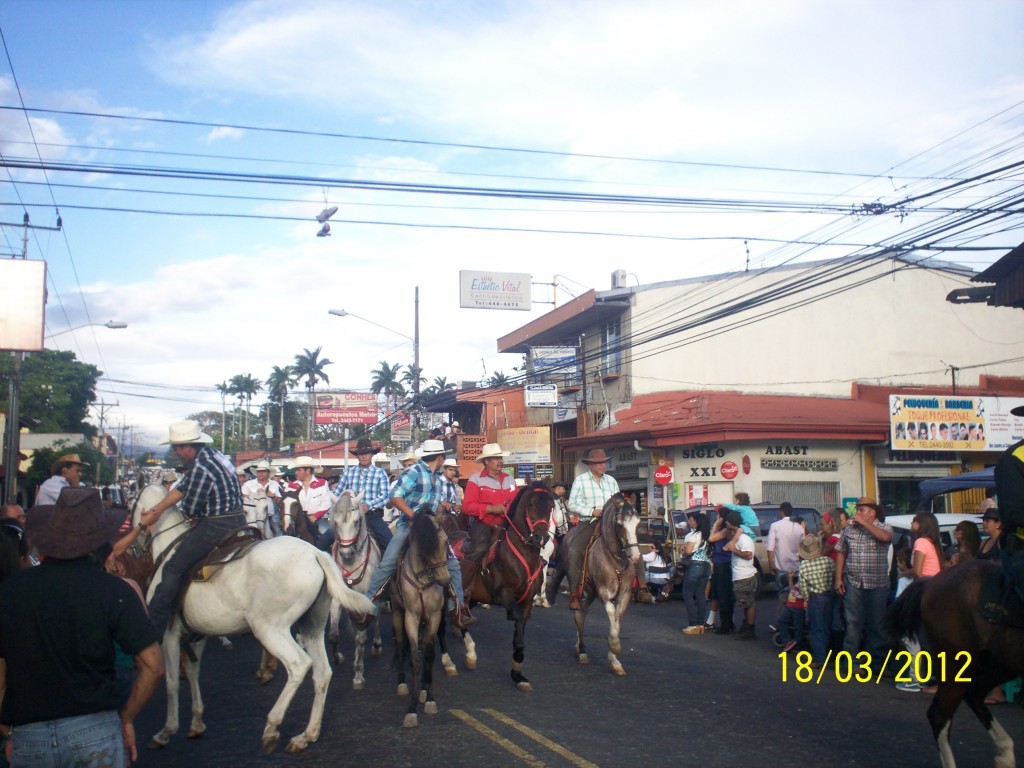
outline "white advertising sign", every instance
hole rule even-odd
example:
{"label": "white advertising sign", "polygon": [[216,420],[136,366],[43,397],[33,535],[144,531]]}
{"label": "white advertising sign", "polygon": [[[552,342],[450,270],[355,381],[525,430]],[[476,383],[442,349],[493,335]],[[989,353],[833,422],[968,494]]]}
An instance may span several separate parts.
{"label": "white advertising sign", "polygon": [[554,384],[530,384],[525,386],[525,391],[524,398],[526,407],[540,407],[553,408],[558,406],[558,387]]}
{"label": "white advertising sign", "polygon": [[46,266],[46,262],[41,260],[3,259],[0,263],[0,350],[23,351],[41,351],[43,347]]}
{"label": "white advertising sign", "polygon": [[529,311],[531,307],[531,274],[508,273],[460,270],[460,308],[472,308]]}

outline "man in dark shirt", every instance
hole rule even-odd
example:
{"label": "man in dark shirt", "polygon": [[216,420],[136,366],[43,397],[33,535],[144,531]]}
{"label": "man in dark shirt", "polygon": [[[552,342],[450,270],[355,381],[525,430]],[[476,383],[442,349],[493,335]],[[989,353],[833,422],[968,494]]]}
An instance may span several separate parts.
{"label": "man in dark shirt", "polygon": [[[1024,600],[1024,439],[1008,447],[996,463],[995,472],[999,515],[1004,539],[1001,543],[1004,572],[1020,598]],[[1011,414],[1018,417],[1024,417],[1024,405],[1011,409]]]}
{"label": "man in dark shirt", "polygon": [[185,464],[184,475],[176,487],[151,509],[140,514],[141,525],[153,525],[167,509],[180,501],[183,514],[192,521],[193,525],[163,567],[161,579],[154,590],[150,603],[150,619],[156,629],[163,635],[181,580],[191,568],[210,553],[225,537],[246,525],[240,486],[233,466],[226,456],[210,446],[212,438],[200,430],[197,422],[189,420],[173,422],[169,428],[169,437],[163,444],[170,444],[178,460]]}
{"label": "man in dark shirt", "polygon": [[[106,510],[96,489],[64,488],[55,505],[36,506],[27,515],[27,530],[45,559],[41,565],[15,573],[0,586],[0,694],[3,698],[0,733],[12,736],[7,755],[13,764],[79,765],[88,763],[122,767],[137,758],[133,721],[164,673],[157,637],[134,590],[122,579],[105,572],[103,566],[124,515]],[[139,670],[126,703],[115,672],[115,643],[135,658]]]}

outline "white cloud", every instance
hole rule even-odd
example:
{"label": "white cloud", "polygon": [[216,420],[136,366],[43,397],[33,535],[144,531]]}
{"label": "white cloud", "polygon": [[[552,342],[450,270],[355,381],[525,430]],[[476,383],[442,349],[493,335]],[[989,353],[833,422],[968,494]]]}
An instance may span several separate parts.
{"label": "white cloud", "polygon": [[209,131],[205,138],[206,143],[213,143],[220,140],[227,139],[236,140],[241,139],[245,132],[244,130],[227,126],[219,126]]}

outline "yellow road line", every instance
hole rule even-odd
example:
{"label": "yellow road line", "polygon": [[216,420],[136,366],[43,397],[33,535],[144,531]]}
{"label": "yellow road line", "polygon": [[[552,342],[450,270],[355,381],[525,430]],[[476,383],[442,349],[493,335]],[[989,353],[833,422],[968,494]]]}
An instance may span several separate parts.
{"label": "yellow road line", "polygon": [[482,711],[503,723],[510,726],[544,746],[560,755],[581,768],[600,768],[597,765],[579,756],[530,728],[493,709],[483,708]]}
{"label": "yellow road line", "polygon": [[451,709],[450,713],[523,761],[534,768],[545,768],[545,763],[519,747],[464,711],[457,709]]}

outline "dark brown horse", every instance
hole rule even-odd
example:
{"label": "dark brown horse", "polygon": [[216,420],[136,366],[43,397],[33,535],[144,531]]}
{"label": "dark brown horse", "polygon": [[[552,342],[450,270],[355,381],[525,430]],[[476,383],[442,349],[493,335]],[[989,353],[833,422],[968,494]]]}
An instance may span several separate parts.
{"label": "dark brown horse", "polygon": [[317,532],[315,524],[308,518],[299,500],[299,489],[287,489],[282,492],[282,524],[286,534],[295,536],[311,544],[316,545]]}
{"label": "dark brown horse", "polygon": [[[532,690],[532,686],[521,671],[525,646],[525,626],[531,614],[534,597],[542,581],[541,571],[544,565],[539,552],[548,537],[554,496],[543,482],[536,481],[519,491],[512,503],[506,516],[508,526],[499,532],[497,539],[483,560],[473,584],[463,584],[468,591],[471,587],[471,604],[482,603],[501,606],[506,609],[508,618],[515,621],[511,675],[513,681],[520,690]],[[469,668],[475,668],[477,659],[475,643],[467,630],[462,633],[466,644],[466,663]]]}
{"label": "dark brown horse", "polygon": [[952,719],[961,701],[965,701],[988,732],[997,749],[996,767],[1006,767],[1015,765],[1012,739],[995,719],[984,702],[987,693],[995,687],[1024,674],[1024,630],[990,623],[979,612],[982,588],[988,578],[1001,570],[992,561],[970,560],[943,571],[931,578],[917,581],[908,586],[889,610],[886,626],[893,637],[915,637],[922,626],[926,634],[933,670],[937,663],[938,688],[927,714],[938,747],[943,768],[956,768],[949,738]]}

